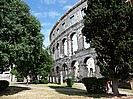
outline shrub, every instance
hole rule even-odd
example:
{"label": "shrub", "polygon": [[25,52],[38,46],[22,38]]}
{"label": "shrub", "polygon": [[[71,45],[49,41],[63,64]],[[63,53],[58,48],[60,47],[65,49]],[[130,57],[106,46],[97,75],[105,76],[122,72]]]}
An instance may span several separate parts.
{"label": "shrub", "polygon": [[18,79],[17,77],[17,82],[23,82],[24,80],[24,78],[20,77]]}
{"label": "shrub", "polygon": [[33,80],[32,83],[35,84],[39,84],[39,80]]}
{"label": "shrub", "polygon": [[40,81],[39,79],[39,84],[48,84],[48,80],[46,79],[41,79]]}
{"label": "shrub", "polygon": [[121,88],[127,89],[131,89],[130,83],[126,81],[122,81],[124,82],[118,82],[118,87]]}
{"label": "shrub", "polygon": [[74,79],[73,78],[69,78],[66,80],[67,84],[68,87],[72,87],[74,83]]}
{"label": "shrub", "polygon": [[97,79],[96,77],[92,77],[88,78],[83,78],[82,81],[84,84],[86,88],[88,93],[105,93],[106,91],[106,79],[104,78]]}
{"label": "shrub", "polygon": [[40,80],[35,80],[31,82],[34,84],[48,84],[48,80],[46,79],[42,79]]}
{"label": "shrub", "polygon": [[107,87],[106,85],[107,79],[103,78],[99,78],[98,80],[97,78],[99,88],[98,89],[100,93],[106,93]]}
{"label": "shrub", "polygon": [[0,91],[2,91],[6,89],[7,87],[8,89],[9,83],[9,82],[5,80],[0,80]]}

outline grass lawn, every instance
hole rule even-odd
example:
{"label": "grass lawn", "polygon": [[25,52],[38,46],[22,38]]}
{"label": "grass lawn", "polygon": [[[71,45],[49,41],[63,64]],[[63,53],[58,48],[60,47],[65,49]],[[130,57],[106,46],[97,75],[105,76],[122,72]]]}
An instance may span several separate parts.
{"label": "grass lawn", "polygon": [[[0,99],[110,99],[110,98],[114,99],[114,97],[112,95],[102,94],[89,94],[84,90],[81,89],[81,86],[75,85],[71,88],[66,87],[66,84],[62,85],[54,84],[38,84],[40,85],[31,84],[27,85],[32,87],[31,88],[22,86],[18,86],[14,84],[10,85],[5,91],[1,92],[0,93]],[[133,98],[132,96],[127,96],[129,97],[122,96],[126,98],[123,99],[128,99],[132,97]],[[118,97],[120,98],[115,98],[116,99],[120,99],[123,97]],[[52,90],[49,89],[54,89]],[[33,87],[35,88],[32,88]]]}

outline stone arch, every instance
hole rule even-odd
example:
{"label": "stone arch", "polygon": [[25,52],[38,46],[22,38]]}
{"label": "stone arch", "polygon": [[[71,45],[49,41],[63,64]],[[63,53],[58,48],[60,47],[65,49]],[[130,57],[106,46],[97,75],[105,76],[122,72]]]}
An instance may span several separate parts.
{"label": "stone arch", "polygon": [[63,49],[63,54],[67,56],[67,39],[65,38],[64,37],[62,41]]}
{"label": "stone arch", "polygon": [[73,32],[70,36],[72,49],[72,55],[76,54],[74,52],[78,50],[78,47],[77,36],[76,32]]}
{"label": "stone arch", "polygon": [[63,78],[64,80],[68,78],[68,66],[64,63],[62,67],[63,73]]}
{"label": "stone arch", "polygon": [[58,65],[56,68],[56,72],[58,75],[60,71],[60,67]]}
{"label": "stone arch", "polygon": [[86,48],[86,49],[90,47],[90,43],[88,43],[86,42],[86,38],[87,37],[83,36],[84,42],[84,48]]}
{"label": "stone arch", "polygon": [[71,74],[72,76],[75,80],[76,81],[80,80],[79,79],[79,62],[77,60],[73,60],[75,61],[72,61],[71,66]]}
{"label": "stone arch", "polygon": [[54,70],[55,71],[53,67],[51,70],[54,74]]}
{"label": "stone arch", "polygon": [[85,58],[83,62],[84,63],[86,64],[87,60],[92,57],[89,56]]}
{"label": "stone arch", "polygon": [[66,71],[68,68],[68,66],[64,63],[62,67],[63,71]]}
{"label": "stone arch", "polygon": [[53,57],[55,60],[55,47],[53,45],[52,51]]}
{"label": "stone arch", "polygon": [[56,44],[56,49],[59,49],[59,43]]}
{"label": "stone arch", "polygon": [[55,52],[56,56],[55,56],[57,60],[59,58],[60,50],[59,43],[57,43],[56,46],[56,54]]}
{"label": "stone arch", "polygon": [[84,63],[87,70],[87,75],[85,76],[90,77],[91,77],[95,75],[95,71],[96,71],[94,59],[91,57],[87,57],[84,59]]}

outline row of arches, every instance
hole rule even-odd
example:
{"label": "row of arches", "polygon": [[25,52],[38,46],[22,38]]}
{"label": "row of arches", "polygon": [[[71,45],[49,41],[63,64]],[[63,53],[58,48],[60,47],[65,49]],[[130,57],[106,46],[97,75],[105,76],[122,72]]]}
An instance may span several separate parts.
{"label": "row of arches", "polygon": [[60,75],[61,70],[62,71],[63,77],[63,79],[68,79],[66,78],[71,77],[75,79],[75,81],[79,81],[83,78],[86,77],[90,77],[95,76],[96,69],[95,66],[95,62],[93,58],[89,57],[86,57],[88,58],[84,58],[86,59],[81,63],[76,60],[73,60],[70,65],[69,65],[65,63],[61,66],[56,65],[54,69],[53,67],[53,73],[54,71],[55,75],[58,75],[56,76]]}
{"label": "row of arches", "polygon": [[61,58],[63,58],[65,56],[70,56],[75,55],[75,52],[82,49],[87,48],[91,47],[89,46],[91,45],[85,42],[85,37],[81,35],[80,37],[76,32],[73,32],[70,36],[66,36],[64,37],[59,41],[55,44],[54,45],[52,49],[52,53],[54,58],[54,60]]}

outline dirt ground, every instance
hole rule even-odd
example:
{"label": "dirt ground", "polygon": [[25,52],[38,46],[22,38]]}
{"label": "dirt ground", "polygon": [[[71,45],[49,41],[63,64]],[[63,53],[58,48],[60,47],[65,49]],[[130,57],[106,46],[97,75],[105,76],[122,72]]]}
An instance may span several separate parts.
{"label": "dirt ground", "polygon": [[112,96],[114,95],[102,94],[88,94],[85,89],[80,86],[82,85],[76,85],[76,86],[72,88],[64,87],[66,86],[52,85],[45,85],[47,86],[39,85],[30,85],[26,86],[28,85],[19,84],[15,84],[10,86],[5,90],[6,91],[0,92],[0,99],[133,99],[133,95],[124,96],[116,97]]}

